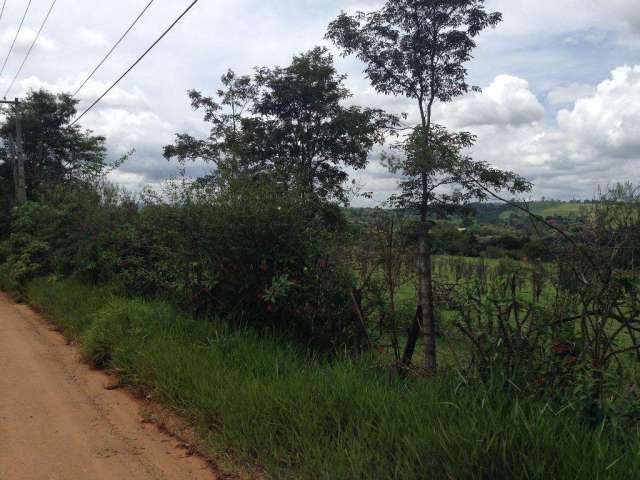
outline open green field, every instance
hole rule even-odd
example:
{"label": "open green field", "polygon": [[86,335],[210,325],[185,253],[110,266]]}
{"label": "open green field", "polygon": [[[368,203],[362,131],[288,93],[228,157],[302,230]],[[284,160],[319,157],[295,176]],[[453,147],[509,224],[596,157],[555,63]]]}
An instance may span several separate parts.
{"label": "open green field", "polygon": [[[571,202],[532,202],[529,206],[532,213],[545,217],[576,217],[581,215],[593,208],[592,204],[587,204]],[[526,214],[515,209],[511,209],[501,213],[500,218],[506,221],[510,215],[514,214],[523,216]]]}
{"label": "open green field", "polygon": [[[527,262],[504,259],[482,258],[439,255],[433,257],[433,277],[437,285],[446,285],[459,287],[466,284],[471,286],[481,274],[488,282],[505,276],[516,275],[518,283],[518,296],[524,301],[533,301],[533,276],[536,271],[548,280],[555,274],[552,265],[542,264],[535,264]],[[416,280],[412,277],[406,277],[398,290],[398,299],[401,304],[411,304],[415,309],[416,301]],[[554,291],[546,281],[539,301],[543,303],[549,300]]]}
{"label": "open green field", "polygon": [[[503,290],[510,291],[512,277],[516,282],[516,297],[524,304],[535,304],[542,308],[554,300],[556,292],[551,281],[555,274],[554,267],[550,264],[532,263],[507,259],[496,259],[439,255],[433,257],[433,276],[436,286],[436,297],[440,296],[437,291],[443,290],[450,295],[453,302],[456,292],[462,289],[477,287],[480,276],[486,285],[503,285]],[[436,298],[436,316],[441,328],[441,335],[438,339],[439,353],[441,364],[453,368],[460,368],[461,361],[468,357],[468,343],[461,338],[459,329],[455,326],[459,313],[455,307],[448,303],[446,298]],[[405,343],[409,326],[413,320],[417,304],[417,287],[415,277],[409,276],[404,278],[397,292],[396,305],[399,327],[398,334],[401,346]],[[538,295],[534,294],[535,275],[542,284]],[[390,343],[390,335],[384,335],[379,342],[386,345]],[[385,349],[385,359],[392,361],[391,351]],[[421,362],[421,358],[416,358],[417,363]]]}

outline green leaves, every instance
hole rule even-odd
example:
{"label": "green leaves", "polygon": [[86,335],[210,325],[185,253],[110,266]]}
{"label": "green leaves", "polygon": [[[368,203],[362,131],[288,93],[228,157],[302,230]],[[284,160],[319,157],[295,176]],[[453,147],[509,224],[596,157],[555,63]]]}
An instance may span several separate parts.
{"label": "green leaves", "polygon": [[265,289],[262,298],[265,302],[275,305],[279,300],[288,296],[291,290],[296,284],[289,279],[289,275],[285,274],[284,275],[274,276],[269,287]]}
{"label": "green leaves", "polygon": [[472,58],[471,53],[476,45],[474,38],[483,30],[496,25],[501,21],[501,14],[486,12],[483,0],[389,0],[380,10],[369,13],[360,12],[351,16],[343,13],[329,25],[326,37],[342,48],[345,55],[356,54],[366,65],[365,72],[376,90],[384,94],[402,95],[424,102],[434,99],[447,101],[468,91],[471,87],[467,84],[464,64]]}
{"label": "green leaves", "polygon": [[217,178],[247,176],[270,175],[287,191],[299,190],[327,201],[348,202],[348,192],[345,186],[348,176],[344,168],[362,169],[367,165],[369,151],[375,144],[384,142],[384,135],[388,128],[397,124],[397,119],[381,110],[342,105],[352,94],[344,85],[345,76],[336,71],[332,57],[326,48],[318,47],[294,57],[288,67],[257,68],[254,76],[237,76],[232,70],[222,77],[222,86],[213,97],[206,97],[196,91],[189,92],[193,108],[204,110],[204,118],[211,126],[209,138],[200,140],[185,134],[179,134],[174,145],[165,147],[165,157],[183,160],[195,160],[201,158],[215,163]]}
{"label": "green leaves", "polygon": [[[68,127],[75,115],[77,101],[67,94],[59,94],[55,95],[44,90],[29,91],[21,106],[27,190],[31,199],[35,195],[47,195],[60,186],[83,185],[94,184],[101,179],[110,167],[106,162],[105,138],[93,135],[90,131],[84,130],[79,126]],[[7,142],[13,142],[15,135],[15,112],[10,111],[0,129],[0,136]],[[0,160],[8,160],[9,150],[0,150]],[[0,169],[0,176],[10,175],[9,170]]]}
{"label": "green leaves", "polygon": [[480,90],[467,84],[467,72],[464,64],[470,60],[476,37],[481,31],[500,22],[500,13],[486,13],[483,0],[396,0],[387,2],[380,10],[365,14],[361,12],[352,16],[342,13],[329,27],[326,37],[342,48],[344,55],[354,54],[366,64],[365,72],[378,93],[406,96],[416,101],[420,112],[420,124],[392,147],[398,154],[387,154],[383,159],[392,172],[402,174],[401,193],[391,199],[400,206],[416,208],[426,215],[427,209],[448,213],[474,200],[486,200],[492,190],[507,190],[512,193],[528,191],[531,184],[516,174],[496,169],[483,162],[474,161],[466,154],[475,142],[475,136],[465,132],[454,133],[432,122],[432,107],[436,100],[446,102],[471,90]]}

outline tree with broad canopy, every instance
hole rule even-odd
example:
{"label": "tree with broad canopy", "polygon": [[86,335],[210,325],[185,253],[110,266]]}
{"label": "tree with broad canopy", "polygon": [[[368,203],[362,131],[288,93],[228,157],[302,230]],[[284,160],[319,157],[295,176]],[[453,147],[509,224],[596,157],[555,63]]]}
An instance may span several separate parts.
{"label": "tree with broad canopy", "polygon": [[174,144],[166,147],[164,153],[167,158],[177,158],[182,161],[202,159],[213,162],[217,167],[213,177],[220,178],[224,174],[272,175],[286,190],[297,189],[314,198],[346,204],[350,198],[347,186],[348,174],[344,168],[362,169],[367,165],[369,153],[375,144],[383,144],[388,128],[397,124],[397,118],[378,109],[344,105],[352,95],[344,85],[346,77],[337,72],[332,57],[326,48],[318,47],[295,57],[289,67],[258,68],[253,76],[238,76],[231,70],[222,77],[222,88],[217,91],[215,97],[208,97],[195,90],[189,92],[193,108],[204,110],[204,119],[211,125],[209,136],[199,140],[188,134],[178,134]]}

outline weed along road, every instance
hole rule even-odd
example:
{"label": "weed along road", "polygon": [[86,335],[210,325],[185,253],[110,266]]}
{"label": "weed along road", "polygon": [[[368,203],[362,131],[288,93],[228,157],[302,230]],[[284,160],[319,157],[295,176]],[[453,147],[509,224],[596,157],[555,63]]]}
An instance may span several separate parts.
{"label": "weed along road", "polygon": [[0,293],[0,480],[7,480],[157,480],[216,479],[203,459],[188,455],[177,440],[159,431],[157,427],[142,420],[140,403],[124,390],[107,390],[104,386],[114,382],[107,375],[90,369],[79,361],[77,350],[66,345],[62,336],[51,329],[43,319],[25,306],[18,305]]}

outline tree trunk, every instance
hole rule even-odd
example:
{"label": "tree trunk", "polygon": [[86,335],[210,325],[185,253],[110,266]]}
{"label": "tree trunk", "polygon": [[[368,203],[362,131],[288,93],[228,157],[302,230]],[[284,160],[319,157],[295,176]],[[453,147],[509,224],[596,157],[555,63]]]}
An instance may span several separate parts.
{"label": "tree trunk", "polygon": [[418,339],[422,333],[425,343],[425,368],[430,372],[435,372],[437,365],[436,339],[437,333],[433,295],[432,277],[431,246],[429,230],[429,224],[425,221],[420,224],[418,232],[419,240],[419,253],[417,265],[419,283],[418,294],[418,305],[414,322],[409,332],[402,359],[402,364],[405,369],[410,366]]}
{"label": "tree trunk", "polygon": [[424,217],[418,230],[419,244],[418,271],[419,282],[418,297],[418,303],[421,308],[418,320],[424,337],[425,345],[425,367],[429,372],[433,372],[437,369],[436,354],[436,329],[434,309],[432,278],[431,251],[431,246],[429,230],[429,225]]}
{"label": "tree trunk", "polygon": [[408,333],[408,338],[405,347],[402,359],[402,365],[405,369],[409,367],[411,363],[413,355],[414,354],[418,339],[419,339],[421,330],[420,325],[420,320],[422,316],[422,310],[420,306],[418,306],[416,312],[412,326]]}
{"label": "tree trunk", "polygon": [[[410,365],[419,334],[422,333],[425,341],[425,369],[430,372],[435,372],[437,368],[436,341],[436,326],[434,309],[432,271],[430,225],[428,220],[429,200],[429,183],[428,172],[423,172],[421,176],[422,192],[422,199],[420,211],[421,219],[418,229],[418,238],[419,248],[417,264],[417,271],[419,283],[418,294],[418,308],[415,321],[409,334],[403,357],[403,364],[406,368]],[[428,144],[431,127],[431,109],[436,96],[432,94],[425,112],[422,95],[418,100],[422,125],[425,130]]]}

